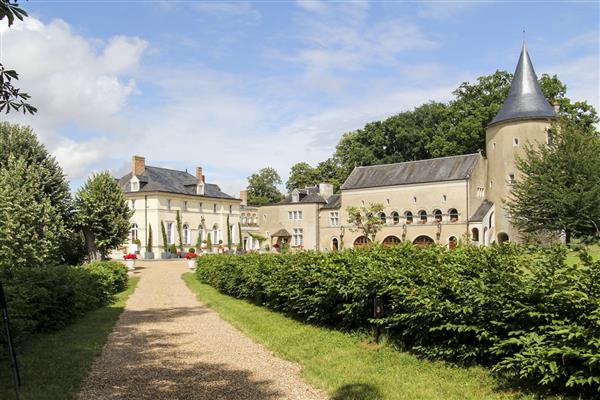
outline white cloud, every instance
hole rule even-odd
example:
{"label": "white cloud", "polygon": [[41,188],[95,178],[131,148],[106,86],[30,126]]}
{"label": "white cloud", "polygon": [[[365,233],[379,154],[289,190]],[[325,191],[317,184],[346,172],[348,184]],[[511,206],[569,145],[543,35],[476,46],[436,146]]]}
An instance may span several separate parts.
{"label": "white cloud", "polygon": [[317,0],[296,0],[296,5],[306,11],[319,13],[327,10],[327,6],[326,5],[323,1]]}
{"label": "white cloud", "polygon": [[600,75],[599,77],[600,66],[598,54],[584,56],[571,61],[544,67],[540,69],[550,74],[556,74],[562,82],[567,85],[567,96],[574,101],[579,101],[586,100],[598,110],[600,105],[600,93],[598,89],[600,86]]}

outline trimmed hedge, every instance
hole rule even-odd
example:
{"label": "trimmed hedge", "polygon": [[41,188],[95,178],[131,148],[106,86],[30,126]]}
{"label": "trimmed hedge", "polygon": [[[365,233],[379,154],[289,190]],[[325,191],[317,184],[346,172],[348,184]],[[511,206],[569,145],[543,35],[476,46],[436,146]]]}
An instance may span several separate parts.
{"label": "trimmed hedge", "polygon": [[[114,301],[115,294],[127,288],[127,268],[121,262],[105,261],[80,266],[54,266],[26,268],[13,270],[9,279],[5,280],[4,284],[13,333],[17,340],[28,334],[56,331],[63,327],[73,320],[94,309],[107,305]],[[4,340],[4,327],[0,323],[1,344]]]}
{"label": "trimmed hedge", "polygon": [[[463,363],[478,363],[489,366],[528,385],[565,393],[591,394],[600,392],[600,262],[584,255],[580,265],[566,265],[566,248],[559,246],[546,249],[533,249],[512,245],[482,247],[466,246],[450,251],[438,245],[420,249],[408,243],[392,248],[373,247],[369,249],[326,253],[308,252],[238,256],[206,255],[198,259],[197,278],[226,294],[251,301],[309,322],[345,329],[357,329],[379,325],[386,330],[389,338],[404,348],[423,356]],[[373,320],[373,299],[376,294],[383,300],[384,316]]]}

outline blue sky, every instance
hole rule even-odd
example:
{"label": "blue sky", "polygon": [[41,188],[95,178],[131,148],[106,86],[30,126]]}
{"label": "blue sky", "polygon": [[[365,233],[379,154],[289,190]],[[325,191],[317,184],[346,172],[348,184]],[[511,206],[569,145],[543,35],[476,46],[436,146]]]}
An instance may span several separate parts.
{"label": "blue sky", "polygon": [[75,188],[93,171],[109,169],[117,176],[128,171],[132,154],[144,155],[150,165],[190,169],[202,164],[208,179],[234,194],[245,185],[247,176],[264,166],[274,166],[285,179],[291,165],[302,160],[314,164],[330,156],[341,134],[430,100],[447,101],[458,84],[501,69],[513,71],[523,38],[523,29],[537,73],[556,73],[567,84],[569,97],[599,105],[599,7],[597,2],[329,2],[312,1],[212,2],[178,1],[30,1],[22,4],[32,17],[9,30],[2,26],[1,60],[21,73],[20,83],[40,110],[35,117],[10,115],[1,118],[30,124],[63,166]]}

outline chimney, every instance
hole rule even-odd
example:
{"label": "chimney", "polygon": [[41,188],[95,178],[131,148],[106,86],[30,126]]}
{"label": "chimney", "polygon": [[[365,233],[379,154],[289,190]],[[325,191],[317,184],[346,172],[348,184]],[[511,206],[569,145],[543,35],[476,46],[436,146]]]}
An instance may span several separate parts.
{"label": "chimney", "polygon": [[137,176],[143,174],[143,173],[145,169],[145,158],[140,156],[133,156],[132,159],[132,171],[133,175]]}
{"label": "chimney", "polygon": [[323,183],[319,183],[319,194],[326,200],[333,195],[333,184],[325,182],[321,182]]}
{"label": "chimney", "polygon": [[196,167],[196,175],[197,179],[203,183],[205,183],[205,176],[203,175],[203,171],[202,167]]}
{"label": "chimney", "polygon": [[241,190],[239,196],[241,200],[241,205],[247,206],[248,191],[246,190]]}

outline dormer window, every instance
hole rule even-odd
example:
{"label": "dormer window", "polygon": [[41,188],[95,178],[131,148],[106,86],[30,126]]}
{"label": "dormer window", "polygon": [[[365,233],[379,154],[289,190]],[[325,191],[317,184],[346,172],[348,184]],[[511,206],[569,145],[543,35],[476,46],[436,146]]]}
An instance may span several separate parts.
{"label": "dormer window", "polygon": [[204,190],[205,186],[204,183],[198,183],[196,187],[196,194],[199,195],[204,195],[205,191]]}
{"label": "dormer window", "polygon": [[130,188],[132,192],[136,192],[139,191],[140,187],[139,179],[135,176],[131,178],[130,184]]}
{"label": "dormer window", "polygon": [[295,189],[292,193],[292,202],[297,203],[295,202],[299,202],[300,198],[300,194],[299,194],[298,190]]}

